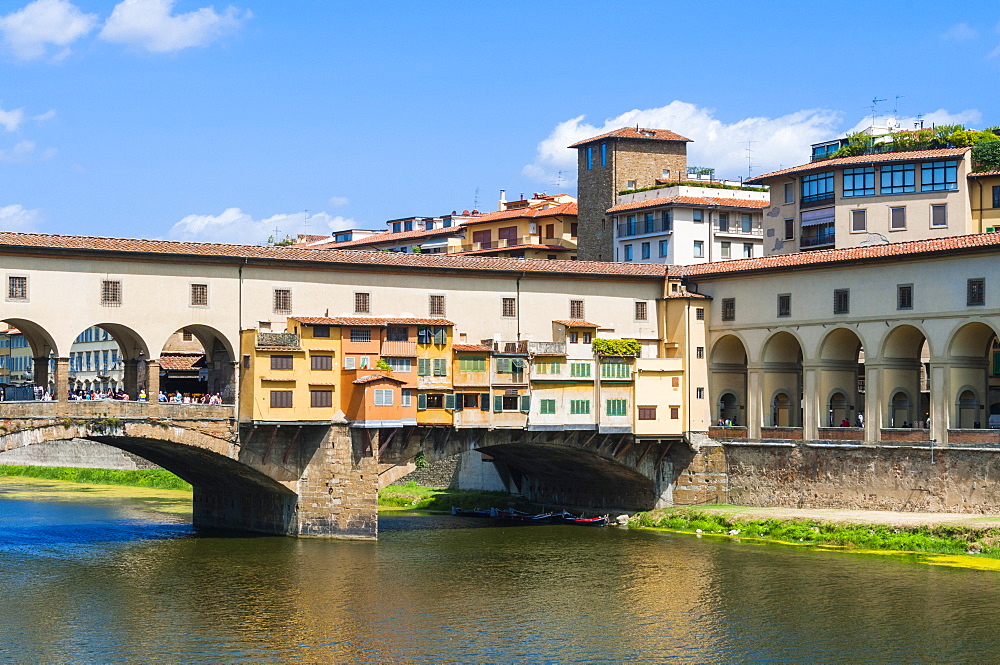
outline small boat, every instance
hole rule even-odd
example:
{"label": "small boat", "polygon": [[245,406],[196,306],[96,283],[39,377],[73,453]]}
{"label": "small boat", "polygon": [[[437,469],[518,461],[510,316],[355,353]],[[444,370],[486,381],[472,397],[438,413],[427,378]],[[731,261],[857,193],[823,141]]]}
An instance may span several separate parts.
{"label": "small boat", "polygon": [[477,508],[471,509],[463,509],[452,505],[451,510],[452,515],[459,516],[486,518],[491,516],[491,510]]}
{"label": "small boat", "polygon": [[609,521],[609,515],[587,518],[580,516],[576,516],[564,511],[560,516],[564,524],[576,525],[580,526],[603,527],[607,525]]}
{"label": "small boat", "polygon": [[549,512],[549,513],[532,514],[514,509],[499,509],[493,508],[490,513],[490,517],[502,522],[513,523],[525,525],[550,523],[558,517],[558,514]]}

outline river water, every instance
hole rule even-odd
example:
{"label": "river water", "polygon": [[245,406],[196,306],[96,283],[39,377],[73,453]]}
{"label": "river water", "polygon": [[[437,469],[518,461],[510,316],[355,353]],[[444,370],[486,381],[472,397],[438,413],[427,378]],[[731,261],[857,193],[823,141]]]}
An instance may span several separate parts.
{"label": "river water", "polygon": [[34,663],[521,662],[835,663],[994,662],[1000,659],[1000,573],[923,565],[911,557],[851,554],[633,530],[556,526],[495,528],[473,518],[383,515],[379,542],[346,542],[264,537],[221,537],[196,534],[182,516],[151,513],[133,499],[77,497],[73,500],[0,499],[0,662]]}

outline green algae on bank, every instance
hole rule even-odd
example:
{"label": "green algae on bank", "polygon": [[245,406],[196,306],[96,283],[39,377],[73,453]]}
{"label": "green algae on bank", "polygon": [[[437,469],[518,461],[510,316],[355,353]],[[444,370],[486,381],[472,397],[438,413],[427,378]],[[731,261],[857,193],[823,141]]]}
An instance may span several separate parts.
{"label": "green algae on bank", "polygon": [[756,519],[740,513],[739,507],[733,507],[729,515],[689,509],[665,509],[636,514],[628,525],[635,528],[647,528],[700,536],[709,536],[857,553],[911,555],[919,562],[935,565],[956,566],[1000,571],[1000,528],[950,524],[927,526],[898,526],[890,524],[831,522],[808,519]]}
{"label": "green algae on bank", "polygon": [[114,485],[190,491],[191,486],[176,475],[163,469],[124,470],[114,469],[67,467],[0,465],[0,478],[8,476],[26,477],[80,483],[104,485]]}
{"label": "green algae on bank", "polygon": [[88,500],[94,499],[111,501],[130,500],[138,502],[147,510],[154,512],[175,515],[191,515],[192,492],[188,490],[164,489],[118,485],[106,485],[3,475],[0,479],[0,500],[78,501],[81,494],[85,494]]}

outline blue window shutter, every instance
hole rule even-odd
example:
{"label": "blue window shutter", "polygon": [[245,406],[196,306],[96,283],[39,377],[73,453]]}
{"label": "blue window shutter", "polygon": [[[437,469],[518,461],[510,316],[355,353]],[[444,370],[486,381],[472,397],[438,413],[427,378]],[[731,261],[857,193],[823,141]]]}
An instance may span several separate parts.
{"label": "blue window shutter", "polygon": [[503,395],[494,395],[494,412],[503,412]]}
{"label": "blue window shutter", "polygon": [[417,400],[417,410],[426,410],[427,406],[427,395],[423,393],[419,393]]}
{"label": "blue window shutter", "polygon": [[529,413],[530,409],[530,395],[522,395],[520,398],[520,411],[525,414]]}
{"label": "blue window shutter", "polygon": [[455,411],[462,411],[464,408],[464,395],[460,393],[456,393],[453,397],[454,397],[454,407],[453,407]]}
{"label": "blue window shutter", "polygon": [[446,394],[444,397],[444,405],[446,410],[456,410],[456,395],[452,394]]}
{"label": "blue window shutter", "polygon": [[480,406],[481,410],[485,411],[489,411],[489,401],[490,393],[480,393]]}

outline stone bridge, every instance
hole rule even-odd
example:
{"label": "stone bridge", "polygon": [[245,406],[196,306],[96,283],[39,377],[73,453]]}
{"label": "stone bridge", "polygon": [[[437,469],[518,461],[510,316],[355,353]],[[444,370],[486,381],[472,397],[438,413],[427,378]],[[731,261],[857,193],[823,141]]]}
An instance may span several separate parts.
{"label": "stone bridge", "polygon": [[283,535],[354,538],[374,538],[377,532],[377,475],[373,458],[353,449],[350,430],[344,425],[275,427],[258,429],[237,426],[233,406],[217,406],[106,401],[60,403],[38,401],[0,403],[0,452],[44,442],[81,438],[107,444],[146,459],[178,475],[193,486],[193,522],[196,527],[241,530]]}

